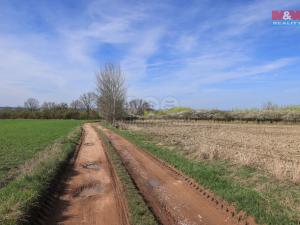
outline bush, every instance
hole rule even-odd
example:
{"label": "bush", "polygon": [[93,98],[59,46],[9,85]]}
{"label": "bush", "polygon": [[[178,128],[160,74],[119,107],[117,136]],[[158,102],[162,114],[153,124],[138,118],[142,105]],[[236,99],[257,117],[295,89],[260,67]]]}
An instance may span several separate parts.
{"label": "bush", "polygon": [[90,112],[89,118],[88,117],[86,112],[81,110],[77,110],[69,108],[65,109],[39,109],[35,111],[31,111],[24,108],[4,108],[0,109],[0,119],[79,119],[83,120],[87,119],[98,119],[99,117],[98,113],[94,110]]}
{"label": "bush", "polygon": [[287,107],[279,108],[272,109],[266,109],[258,110],[260,109],[244,110],[234,110],[230,111],[214,110],[192,110],[184,111],[173,113],[169,113],[165,111],[158,113],[151,114],[151,116],[147,116],[148,118],[157,119],[175,119],[198,120],[205,120],[224,121],[228,121],[263,122],[292,122],[290,123],[300,122],[300,112],[299,107]]}

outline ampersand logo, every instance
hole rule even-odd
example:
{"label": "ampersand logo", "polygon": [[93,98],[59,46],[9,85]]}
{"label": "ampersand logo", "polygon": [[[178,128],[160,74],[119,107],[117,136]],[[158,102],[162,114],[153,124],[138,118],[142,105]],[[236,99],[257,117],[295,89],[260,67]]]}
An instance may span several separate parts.
{"label": "ampersand logo", "polygon": [[272,13],[272,19],[273,25],[282,25],[286,26],[295,25],[299,25],[300,27],[300,10],[289,10],[283,9],[285,10],[273,10]]}
{"label": "ampersand logo", "polygon": [[284,11],[283,16],[283,20],[291,20],[292,18],[289,11]]}

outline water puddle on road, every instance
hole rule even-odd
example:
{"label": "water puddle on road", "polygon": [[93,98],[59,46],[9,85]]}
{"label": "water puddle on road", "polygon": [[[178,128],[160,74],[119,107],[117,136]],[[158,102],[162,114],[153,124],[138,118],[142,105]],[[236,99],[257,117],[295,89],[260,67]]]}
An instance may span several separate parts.
{"label": "water puddle on road", "polygon": [[93,146],[94,144],[95,143],[86,142],[88,143],[84,143],[84,146]]}
{"label": "water puddle on road", "polygon": [[160,186],[160,182],[158,180],[154,179],[150,179],[148,182],[148,183],[151,187],[151,188],[155,189],[153,188],[158,188]]}
{"label": "water puddle on road", "polygon": [[82,167],[86,169],[90,169],[98,171],[99,169],[100,171],[101,166],[100,168],[100,163],[98,162],[88,162],[80,165],[82,166]]}

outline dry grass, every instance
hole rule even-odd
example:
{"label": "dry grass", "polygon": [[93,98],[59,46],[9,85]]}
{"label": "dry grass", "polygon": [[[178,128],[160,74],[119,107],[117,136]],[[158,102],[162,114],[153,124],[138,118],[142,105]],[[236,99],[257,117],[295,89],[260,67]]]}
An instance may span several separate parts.
{"label": "dry grass", "polygon": [[227,123],[215,123],[207,121],[188,122],[184,121],[170,121],[148,120],[127,124],[121,124],[121,126],[131,130],[140,131],[151,135],[155,137],[164,145],[179,146],[183,149],[185,155],[195,159],[225,159],[235,163],[255,167],[269,172],[279,179],[292,181],[296,183],[300,182],[300,125],[264,124],[249,124]]}

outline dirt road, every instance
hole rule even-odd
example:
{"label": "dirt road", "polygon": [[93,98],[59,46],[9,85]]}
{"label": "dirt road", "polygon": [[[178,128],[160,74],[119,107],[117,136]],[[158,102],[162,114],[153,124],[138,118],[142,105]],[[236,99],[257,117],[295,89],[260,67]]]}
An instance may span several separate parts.
{"label": "dirt road", "polygon": [[127,207],[123,198],[118,180],[102,146],[101,140],[99,139],[97,134],[90,124],[85,124],[84,127],[85,134],[83,142],[73,167],[69,173],[68,179],[64,188],[63,194],[59,198],[59,202],[54,216],[48,224],[73,225],[128,225]]}
{"label": "dirt road", "polygon": [[184,176],[179,172],[160,161],[149,154],[139,149],[134,145],[122,137],[114,133],[107,129],[100,127],[104,132],[118,152],[127,169],[134,180],[137,186],[150,206],[153,210],[155,214],[164,225],[225,225],[241,224],[245,225],[255,224],[252,218],[243,219],[243,214],[236,214],[233,208],[229,207],[225,202],[217,198],[212,194],[203,189],[192,181]]}

